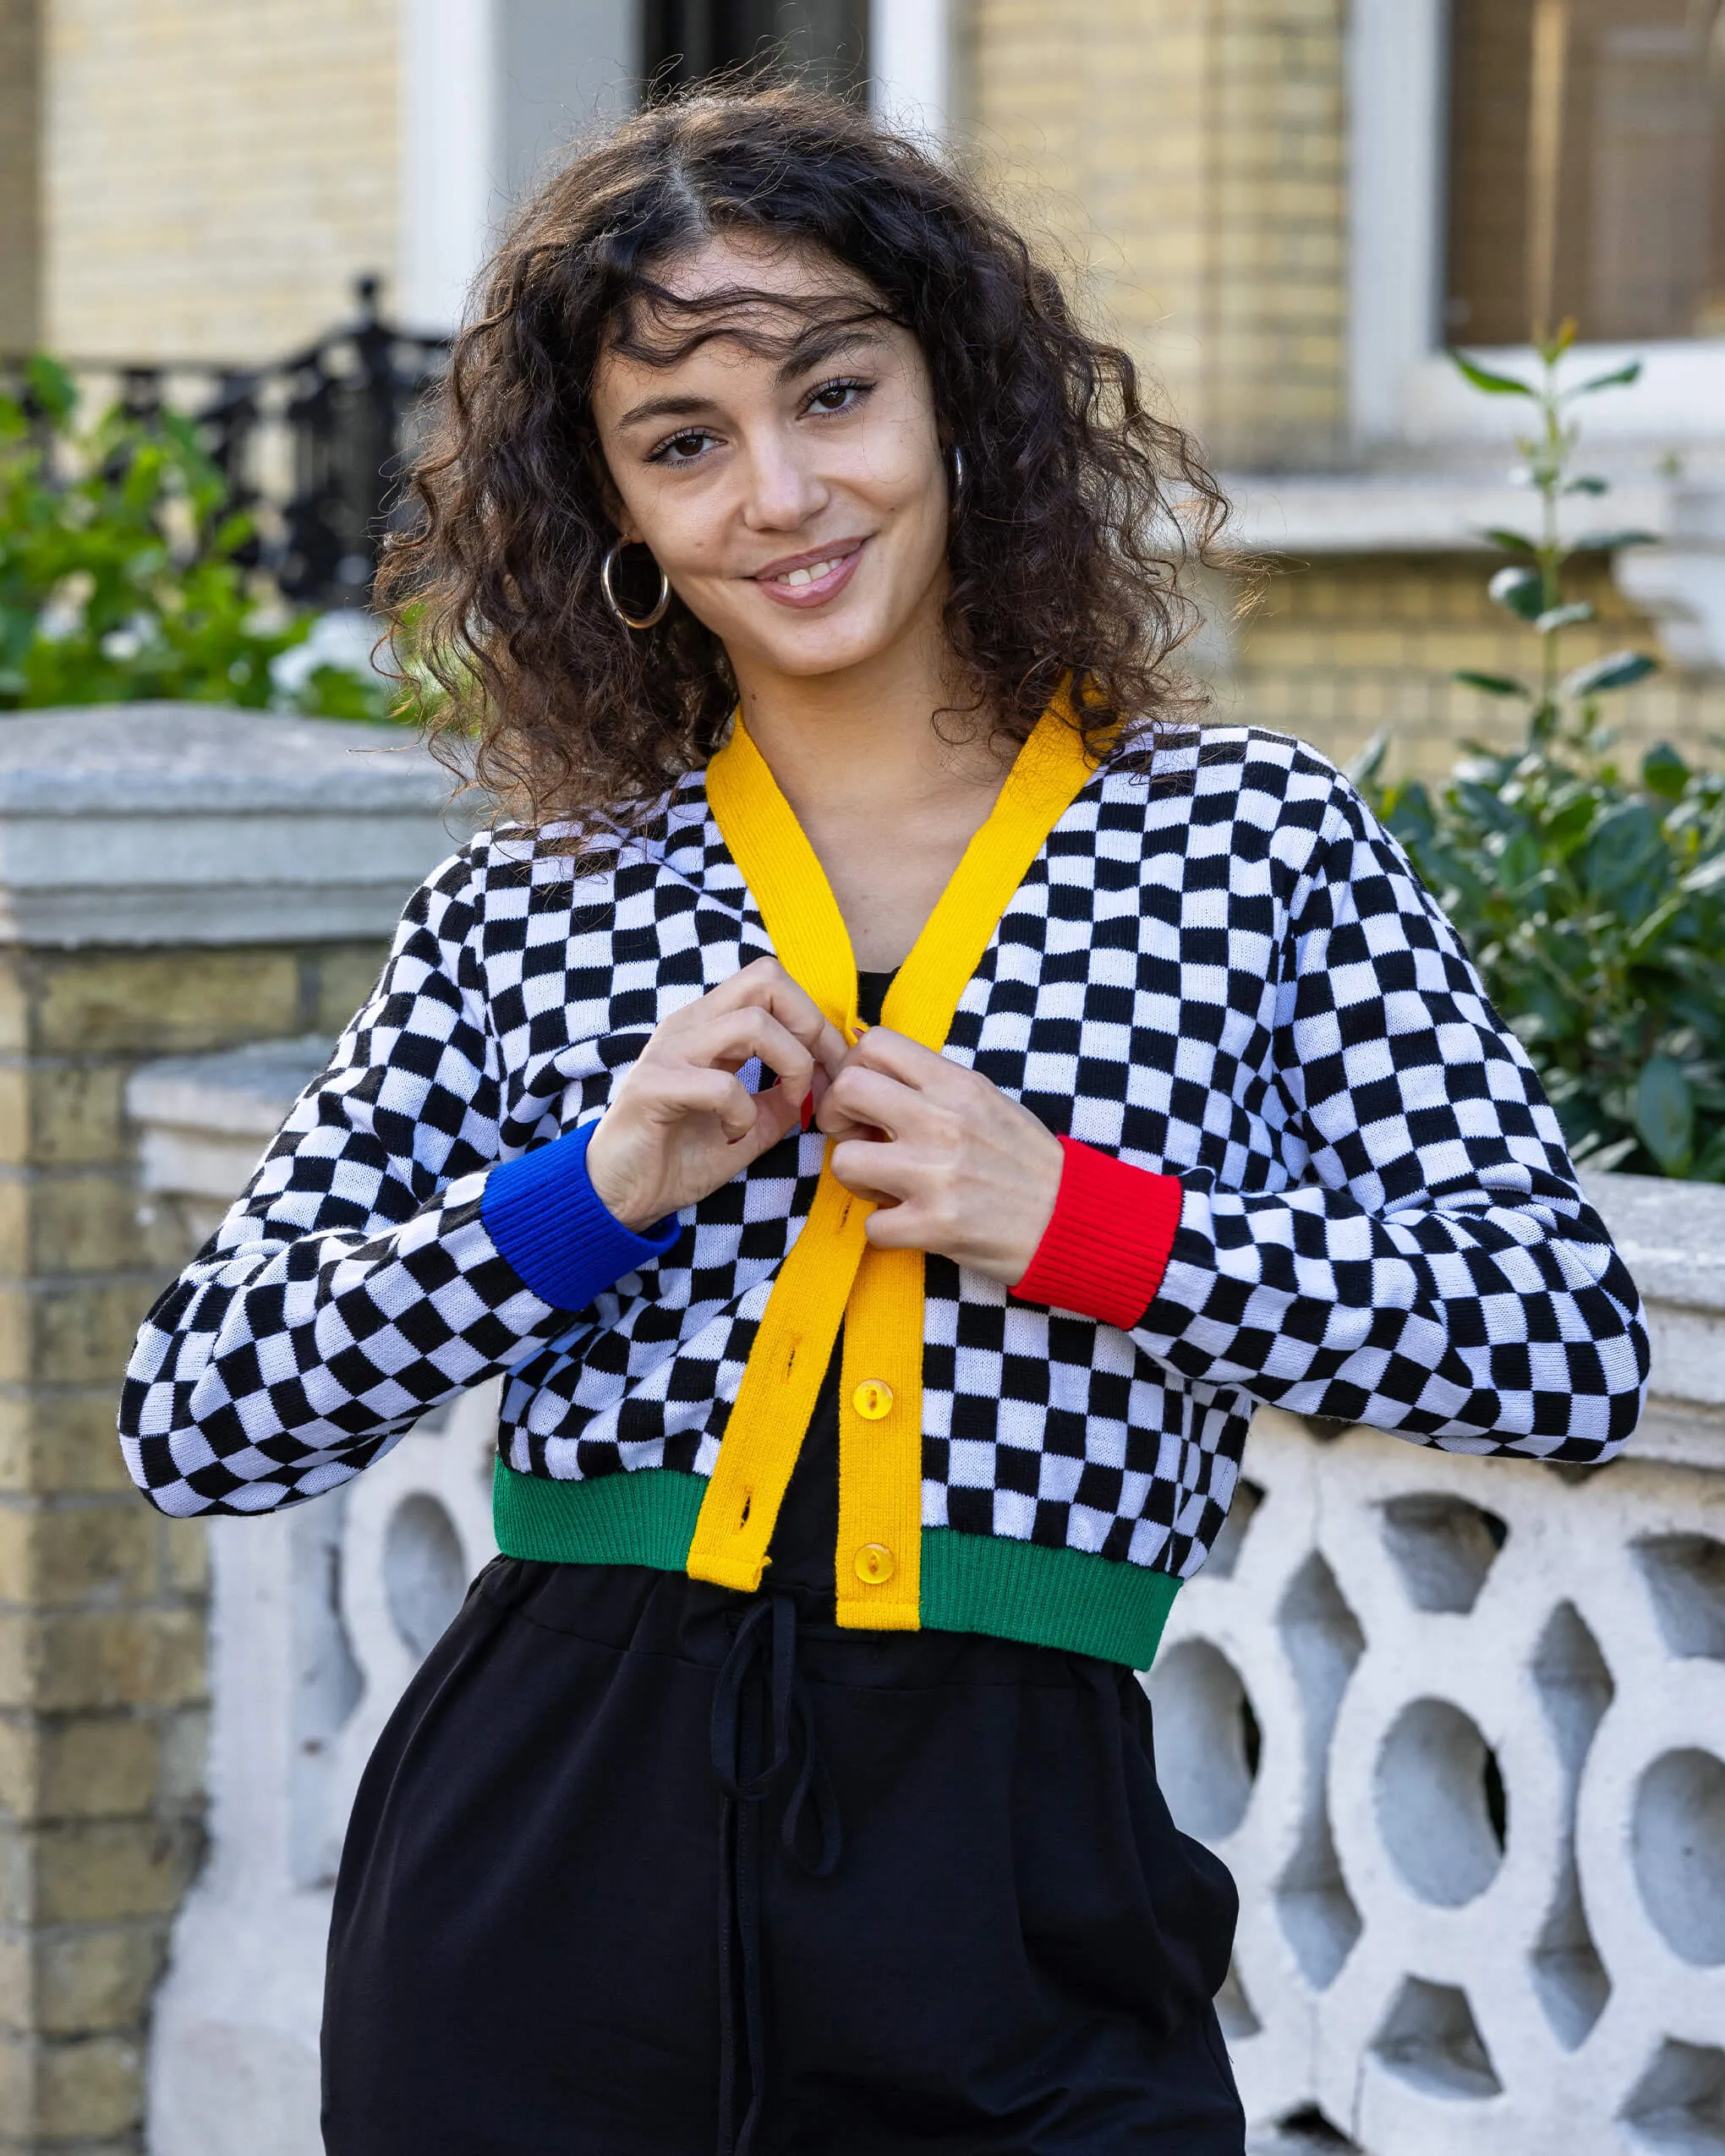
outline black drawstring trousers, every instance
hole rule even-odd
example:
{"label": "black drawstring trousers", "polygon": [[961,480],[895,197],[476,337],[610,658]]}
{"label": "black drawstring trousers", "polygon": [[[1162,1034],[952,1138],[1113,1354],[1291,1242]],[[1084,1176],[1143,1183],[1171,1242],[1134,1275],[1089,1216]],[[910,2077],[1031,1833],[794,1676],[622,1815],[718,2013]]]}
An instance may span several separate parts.
{"label": "black drawstring trousers", "polygon": [[[720,2075],[717,2156],[751,2156],[766,2088],[766,2018],[762,1983],[761,1809],[786,1775],[794,1775],[779,1837],[786,1860],[818,1879],[832,1875],[842,1851],[842,1830],[830,1779],[816,1748],[807,1687],[797,1666],[797,1597],[776,1592],[753,1606],[742,1617],[715,1685],[712,1724],[714,1777],[724,1798],[720,1822],[720,1916],[717,1946],[720,1992]],[[819,1836],[816,1857],[804,1860],[797,1841],[805,1802],[812,1798]],[[765,1711],[751,1714],[748,1679],[758,1671],[764,1678]],[[747,2078],[748,2106],[737,2125],[739,2049]]]}
{"label": "black drawstring trousers", "polygon": [[325,2015],[325,2140],[329,2156],[1243,2156],[1244,2124],[1211,2000],[1227,1972],[1236,1904],[1226,1869],[1174,1828],[1154,1778],[1149,1708],[1131,1672],[1088,1658],[975,1635],[842,1632],[825,1597],[797,1585],[746,1598],[668,1573],[497,1560],[485,1570],[388,1724],[359,1789],[336,1891]]}

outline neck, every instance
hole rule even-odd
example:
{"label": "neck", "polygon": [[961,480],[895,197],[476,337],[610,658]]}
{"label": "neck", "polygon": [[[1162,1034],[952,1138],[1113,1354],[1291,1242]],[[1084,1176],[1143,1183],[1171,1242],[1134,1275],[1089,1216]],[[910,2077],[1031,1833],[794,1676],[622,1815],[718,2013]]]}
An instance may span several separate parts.
{"label": "neck", "polygon": [[973,793],[980,783],[993,797],[1007,767],[988,745],[986,720],[970,741],[963,719],[953,728],[956,744],[942,740],[935,722],[942,709],[964,709],[969,702],[955,657],[939,627],[926,626],[860,665],[831,675],[804,677],[738,668],[739,703],[748,733],[801,821],[844,804],[872,814],[952,792]]}
{"label": "neck", "polygon": [[991,745],[984,714],[972,736],[948,744],[935,729],[941,709],[967,705],[954,656],[938,626],[842,674],[810,678],[767,676],[737,668],[743,722],[822,865],[848,929],[857,962],[866,971],[896,967],[910,949],[972,838],[989,814],[1011,763]]}

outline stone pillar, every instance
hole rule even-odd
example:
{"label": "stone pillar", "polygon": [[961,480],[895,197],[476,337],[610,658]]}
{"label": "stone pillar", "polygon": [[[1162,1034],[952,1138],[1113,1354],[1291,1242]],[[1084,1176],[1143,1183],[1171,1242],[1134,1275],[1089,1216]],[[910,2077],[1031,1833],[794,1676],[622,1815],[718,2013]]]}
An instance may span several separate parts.
{"label": "stone pillar", "polygon": [[0,2152],[114,2156],[141,2148],[145,2030],[174,1912],[197,1872],[203,1850],[205,1535],[201,1524],[163,1520],[132,1491],[113,1435],[118,1388],[137,1321],[183,1256],[180,1223],[141,1194],[125,1086],[140,1060],[337,1030],[370,986],[401,900],[453,840],[439,816],[446,785],[421,751],[392,731],[161,704],[0,717]]}

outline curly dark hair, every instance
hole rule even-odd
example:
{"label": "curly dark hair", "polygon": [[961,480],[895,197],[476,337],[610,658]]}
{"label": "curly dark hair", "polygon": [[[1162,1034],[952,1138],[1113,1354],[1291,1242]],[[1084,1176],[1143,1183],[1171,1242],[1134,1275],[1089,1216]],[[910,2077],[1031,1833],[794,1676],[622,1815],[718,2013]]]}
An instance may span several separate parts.
{"label": "curly dark hair", "polygon": [[[719,640],[676,600],[655,630],[632,634],[603,602],[599,570],[616,534],[589,398],[600,357],[613,343],[665,364],[766,297],[739,292],[700,304],[677,301],[653,273],[717,232],[814,245],[857,275],[875,298],[867,309],[910,329],[927,356],[941,442],[962,452],[964,483],[950,533],[945,626],[972,695],[954,721],[1022,741],[1066,676],[1085,684],[1081,723],[1094,750],[1120,753],[1198,699],[1169,661],[1199,619],[1180,578],[1188,563],[1210,560],[1227,506],[1189,436],[1145,409],[1132,358],[1078,325],[1056,276],[965,176],[837,98],[778,85],[697,94],[643,110],[567,165],[524,206],[490,268],[478,316],[457,337],[434,430],[408,479],[417,514],[386,553],[376,590],[404,676],[436,685],[420,698],[435,746],[530,823],[641,818],[679,775],[705,763],[726,734],[736,692]],[[457,755],[453,734],[478,736]]]}

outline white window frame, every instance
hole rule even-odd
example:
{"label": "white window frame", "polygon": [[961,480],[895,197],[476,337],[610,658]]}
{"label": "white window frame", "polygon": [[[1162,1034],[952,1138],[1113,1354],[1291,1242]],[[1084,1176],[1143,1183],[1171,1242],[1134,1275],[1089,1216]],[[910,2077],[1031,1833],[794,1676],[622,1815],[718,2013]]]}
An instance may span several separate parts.
{"label": "white window frame", "polygon": [[[509,0],[398,0],[400,71],[400,215],[395,312],[407,327],[441,333],[459,323],[475,273],[485,258],[507,205],[507,145],[502,139],[504,90],[498,10]],[[956,92],[954,0],[869,0],[870,107],[887,122],[939,145],[952,134]],[[591,90],[596,104],[621,110],[625,68],[618,59],[617,0],[567,0],[594,20],[595,58]],[[622,0],[630,25],[622,39],[632,50],[639,37],[638,0]]]}
{"label": "white window frame", "polygon": [[[512,204],[512,165],[520,145],[509,141],[508,0],[398,0],[400,178],[396,315],[408,328],[441,334],[460,323],[473,285]],[[621,113],[632,105],[640,38],[638,0],[556,0],[585,33],[589,60],[567,108],[572,126],[595,113]]]}
{"label": "white window frame", "polygon": [[[1502,445],[1505,430],[1503,405],[1469,389],[1444,356],[1441,320],[1446,181],[1448,0],[1355,0],[1350,35],[1350,410],[1355,446],[1364,454]],[[1676,446],[1704,439],[1725,440],[1725,337],[1585,346],[1579,355],[1602,371],[1639,357],[1645,370],[1632,395],[1602,397],[1587,409],[1589,440]],[[1512,371],[1534,364],[1530,347],[1492,347],[1497,361]]]}
{"label": "white window frame", "polygon": [[954,84],[951,0],[870,0],[868,16],[869,93],[871,111],[886,123],[939,145],[952,133]]}

